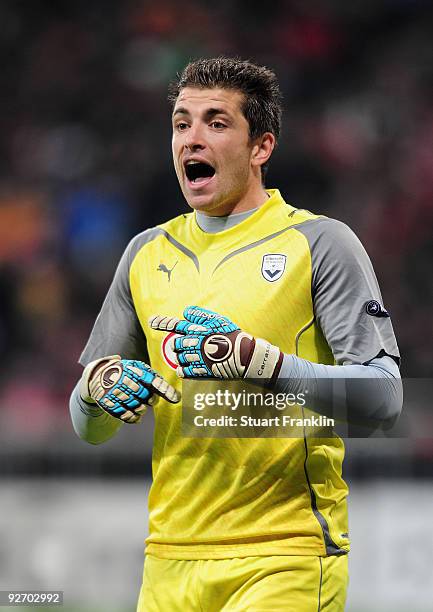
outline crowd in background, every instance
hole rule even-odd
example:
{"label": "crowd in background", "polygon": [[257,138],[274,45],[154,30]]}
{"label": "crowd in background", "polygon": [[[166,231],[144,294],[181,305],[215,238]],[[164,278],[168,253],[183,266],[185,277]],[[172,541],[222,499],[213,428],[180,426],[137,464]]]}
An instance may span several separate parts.
{"label": "crowd in background", "polygon": [[66,401],[80,371],[77,361],[125,245],[134,234],[187,210],[173,172],[170,141],[170,113],[166,98],[167,84],[190,58],[237,54],[274,68],[284,92],[284,120],[281,141],[271,161],[267,183],[280,189],[288,203],[346,221],[360,237],[373,261],[387,308],[391,313],[403,358],[402,373],[409,378],[432,376],[433,288],[433,104],[432,21],[428,2],[403,0],[255,2],[221,0],[217,3],[131,0],[58,1],[36,0],[27,3],[3,0],[0,6],[0,52],[3,59],[0,74],[0,342],[2,365],[0,392],[0,424],[3,430],[50,439],[60,428],[70,428]]}

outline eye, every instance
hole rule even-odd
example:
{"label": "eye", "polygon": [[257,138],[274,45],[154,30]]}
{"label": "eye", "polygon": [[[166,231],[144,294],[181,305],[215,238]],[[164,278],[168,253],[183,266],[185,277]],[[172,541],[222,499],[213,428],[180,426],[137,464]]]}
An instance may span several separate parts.
{"label": "eye", "polygon": [[188,124],[185,122],[180,122],[175,125],[175,129],[179,131],[184,131],[186,128],[187,130]]}
{"label": "eye", "polygon": [[210,124],[211,126],[212,127],[216,129],[222,129],[226,127],[226,125],[220,121],[216,120]]}

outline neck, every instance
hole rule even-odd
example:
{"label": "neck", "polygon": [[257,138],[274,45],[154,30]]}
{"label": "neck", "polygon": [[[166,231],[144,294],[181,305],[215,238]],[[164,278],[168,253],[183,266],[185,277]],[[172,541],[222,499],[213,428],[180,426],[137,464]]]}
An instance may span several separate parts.
{"label": "neck", "polygon": [[269,197],[269,195],[261,184],[259,186],[255,186],[247,191],[245,194],[234,202],[225,202],[213,209],[209,210],[204,210],[196,211],[208,216],[215,217],[219,217],[242,213],[259,208],[266,202]]}

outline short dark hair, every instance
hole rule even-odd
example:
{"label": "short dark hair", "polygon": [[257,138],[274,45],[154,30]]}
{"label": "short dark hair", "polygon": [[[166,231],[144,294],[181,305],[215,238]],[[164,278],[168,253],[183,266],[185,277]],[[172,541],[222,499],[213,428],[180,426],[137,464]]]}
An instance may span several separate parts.
{"label": "short dark hair", "polygon": [[[275,73],[270,69],[245,60],[221,56],[213,59],[199,59],[189,63],[169,86],[168,101],[174,106],[181,90],[187,87],[206,88],[220,88],[237,90],[244,95],[241,109],[249,125],[249,133],[251,139],[257,138],[267,132],[273,133],[277,142],[281,131],[282,103],[282,94]],[[262,167],[262,178],[266,173],[265,163]]]}

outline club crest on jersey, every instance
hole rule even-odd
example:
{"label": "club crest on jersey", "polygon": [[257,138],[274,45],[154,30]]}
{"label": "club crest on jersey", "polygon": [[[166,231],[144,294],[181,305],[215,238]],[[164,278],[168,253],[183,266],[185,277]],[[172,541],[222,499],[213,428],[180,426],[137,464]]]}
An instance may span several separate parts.
{"label": "club crest on jersey", "polygon": [[269,282],[274,282],[280,279],[284,272],[286,264],[286,255],[280,254],[267,254],[263,256],[262,263],[261,272],[263,277]]}

